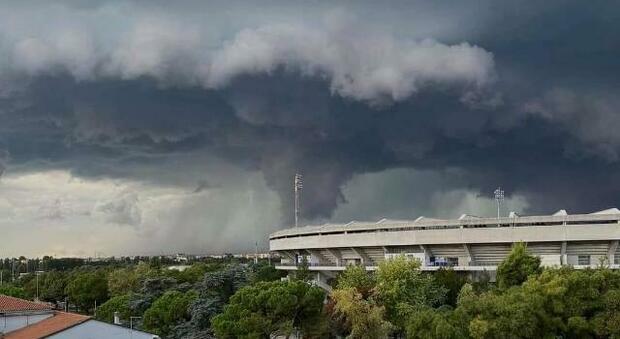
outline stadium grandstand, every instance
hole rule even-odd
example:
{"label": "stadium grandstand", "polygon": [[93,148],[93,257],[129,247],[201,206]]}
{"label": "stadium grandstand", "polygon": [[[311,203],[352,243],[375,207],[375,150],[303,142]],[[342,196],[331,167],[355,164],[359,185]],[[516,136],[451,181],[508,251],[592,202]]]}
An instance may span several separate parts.
{"label": "stadium grandstand", "polygon": [[457,219],[439,219],[420,217],[414,220],[399,220],[383,219],[376,222],[362,222],[354,221],[344,224],[329,224],[301,227],[282,230],[269,235],[270,251],[279,253],[281,260],[277,269],[291,271],[296,270],[304,258],[308,263],[310,270],[315,271],[317,283],[324,284],[349,265],[362,265],[368,270],[374,270],[380,262],[391,257],[403,255],[421,261],[421,270],[432,271],[444,267],[473,274],[484,271],[493,276],[498,264],[506,257],[515,242],[524,242],[531,253],[541,258],[542,266],[570,265],[576,268],[594,267],[603,264],[615,269],[620,268],[620,249],[617,244],[620,239],[620,210],[612,208],[588,214],[569,214],[563,209],[551,215],[533,216],[521,216],[511,211],[508,217],[485,218],[464,214]]}

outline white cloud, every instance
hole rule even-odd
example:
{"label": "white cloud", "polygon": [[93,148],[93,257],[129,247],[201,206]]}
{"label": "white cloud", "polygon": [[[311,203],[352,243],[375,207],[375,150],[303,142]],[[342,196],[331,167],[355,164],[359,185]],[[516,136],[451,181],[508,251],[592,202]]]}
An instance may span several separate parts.
{"label": "white cloud", "polygon": [[163,81],[174,82],[176,78],[189,83],[195,83],[196,63],[203,58],[201,49],[202,45],[200,33],[195,29],[181,24],[158,20],[145,20],[136,24],[130,32],[119,40],[118,45],[111,51],[109,61],[103,61],[104,73],[111,76],[120,77],[124,79],[132,79],[146,75],[155,77]]}
{"label": "white cloud", "polygon": [[[319,17],[320,23],[309,24],[302,21],[264,23],[237,28],[230,34],[213,34],[217,29],[209,20],[193,21],[170,15],[144,13],[131,20],[122,17],[118,10],[85,9],[77,10],[55,8],[55,15],[66,18],[63,22],[56,17],[42,19],[37,11],[14,11],[14,16],[25,22],[41,21],[36,29],[7,19],[0,27],[4,34],[0,35],[0,53],[9,56],[0,67],[0,73],[22,73],[33,75],[67,72],[80,81],[101,77],[114,77],[128,80],[150,75],[165,84],[203,85],[209,88],[224,88],[233,78],[248,74],[267,74],[281,67],[307,75],[323,77],[329,81],[332,92],[341,96],[374,103],[403,100],[427,86],[461,86],[468,92],[485,86],[494,81],[495,75],[493,55],[482,48],[468,43],[444,44],[432,39],[412,38],[415,34],[397,36],[393,33],[329,11]],[[103,24],[113,26],[101,31]]]}
{"label": "white cloud", "polygon": [[178,186],[165,186],[130,180],[114,180],[108,179],[90,180],[74,178],[69,172],[57,170],[25,174],[11,173],[0,180],[0,226],[3,245],[0,249],[0,257],[11,255],[28,255],[33,256],[46,254],[92,256],[95,251],[106,255],[151,254],[182,252],[203,253],[238,251],[253,247],[255,240],[265,247],[267,234],[278,229],[280,221],[280,206],[278,196],[267,188],[260,173],[244,173],[248,185],[231,186],[226,190],[206,189],[196,193],[190,188]]}
{"label": "white cloud", "polygon": [[13,47],[12,56],[13,68],[18,71],[24,71],[30,74],[52,73],[60,71],[66,71],[79,80],[91,79],[95,75],[98,58],[92,38],[89,34],[75,30],[60,31],[58,35],[51,37],[25,37],[17,41]]}
{"label": "white cloud", "polygon": [[479,47],[468,44],[446,45],[430,39],[420,41],[398,40],[389,35],[366,34],[321,30],[292,25],[274,25],[240,32],[235,39],[216,52],[206,75],[206,85],[218,88],[240,74],[270,73],[280,66],[300,71],[304,74],[324,76],[330,80],[332,92],[359,100],[378,101],[385,99],[396,101],[405,99],[422,87],[430,85],[446,85],[457,84],[483,87],[494,80],[494,64],[492,54]]}

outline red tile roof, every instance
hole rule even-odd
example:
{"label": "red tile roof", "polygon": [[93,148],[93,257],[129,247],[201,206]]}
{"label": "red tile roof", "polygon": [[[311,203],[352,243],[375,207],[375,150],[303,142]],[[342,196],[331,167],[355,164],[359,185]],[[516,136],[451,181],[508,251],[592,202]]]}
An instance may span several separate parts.
{"label": "red tile roof", "polygon": [[50,310],[53,308],[47,304],[33,302],[26,300],[8,296],[4,295],[0,295],[0,313],[9,313],[29,311],[35,311]]}
{"label": "red tile roof", "polygon": [[57,310],[53,316],[40,321],[33,324],[8,333],[2,339],[35,339],[44,338],[72,327],[78,325],[91,319],[91,317],[73,313],[58,312]]}

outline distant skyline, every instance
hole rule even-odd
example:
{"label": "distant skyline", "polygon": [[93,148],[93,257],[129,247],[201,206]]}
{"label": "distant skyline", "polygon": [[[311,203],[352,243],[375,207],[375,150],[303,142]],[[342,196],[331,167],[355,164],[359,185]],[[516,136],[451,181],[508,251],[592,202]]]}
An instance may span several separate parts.
{"label": "distant skyline", "polygon": [[619,206],[620,188],[620,76],[620,8],[614,1],[559,1],[539,3],[476,1],[313,2],[305,1],[186,1],[180,2],[111,0],[107,1],[7,1],[0,3],[0,257],[24,255],[89,256],[96,252],[117,256],[182,252],[195,253],[252,252],[255,242],[265,249],[269,233],[293,225],[293,179],[296,172],[304,175],[299,224],[425,216],[451,218],[464,213],[491,216],[497,214],[492,192],[500,185],[507,196],[501,213],[548,214],[564,208],[570,213],[588,212]]}

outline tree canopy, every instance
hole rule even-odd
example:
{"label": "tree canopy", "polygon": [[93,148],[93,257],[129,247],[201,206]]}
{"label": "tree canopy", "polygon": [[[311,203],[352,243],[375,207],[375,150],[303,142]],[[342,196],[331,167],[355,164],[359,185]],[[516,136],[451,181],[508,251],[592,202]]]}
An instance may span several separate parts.
{"label": "tree canopy", "polygon": [[78,306],[79,310],[88,311],[95,308],[95,303],[102,305],[108,298],[108,286],[105,272],[101,270],[77,272],[71,279],[66,288],[66,292],[71,302]]}
{"label": "tree canopy", "polygon": [[404,328],[405,320],[411,312],[418,308],[425,306],[432,307],[440,305],[445,299],[447,293],[447,289],[437,284],[432,275],[421,272],[419,261],[409,260],[403,256],[381,262],[376,272],[376,292],[378,301],[385,306],[387,318],[391,323],[401,329]]}
{"label": "tree canopy", "polygon": [[96,319],[112,323],[114,319],[114,313],[118,311],[121,321],[129,321],[129,317],[133,315],[130,305],[131,295],[127,294],[113,297],[97,308]]}
{"label": "tree canopy", "polygon": [[356,339],[376,339],[387,338],[392,329],[392,325],[385,318],[385,307],[376,304],[373,299],[364,299],[362,294],[355,287],[346,287],[334,290],[331,296],[333,303],[333,312],[336,318],[339,318],[345,322],[349,333],[347,338]]}
{"label": "tree canopy", "polygon": [[369,273],[361,266],[350,265],[338,276],[336,286],[337,289],[344,289],[353,288],[357,290],[363,297],[368,297],[375,286],[375,278],[374,274]]}
{"label": "tree canopy", "polygon": [[[219,262],[201,262],[182,272],[166,268],[163,260],[151,264],[144,262],[111,263],[107,268],[87,265],[66,270],[52,270],[39,275],[39,294],[42,299],[53,302],[63,300],[66,294],[70,303],[77,306],[79,312],[92,314],[95,301],[98,305],[96,318],[110,323],[117,311],[126,325],[130,316],[141,316],[143,320],[134,320],[134,327],[158,333],[164,339],[255,338],[296,334],[305,338],[323,338],[331,335],[349,338],[381,339],[390,337],[430,339],[470,338],[475,339],[508,338],[620,338],[620,271],[601,266],[594,269],[552,268],[540,266],[540,259],[529,254],[524,244],[516,244],[499,268],[496,284],[490,281],[490,275],[484,273],[473,277],[445,268],[432,272],[421,272],[419,262],[400,257],[382,261],[376,271],[368,271],[362,266],[349,266],[337,277],[329,294],[312,284],[309,267],[305,279],[280,280],[280,273],[267,263],[240,264],[227,257]],[[0,293],[25,298],[33,298],[36,291],[36,275],[30,274],[0,285]],[[51,265],[52,259],[42,260]]]}
{"label": "tree canopy", "polygon": [[27,294],[25,290],[23,288],[9,285],[4,285],[6,286],[0,286],[0,294],[10,296],[17,298],[21,298],[23,299],[27,298]]}
{"label": "tree canopy", "polygon": [[139,276],[133,268],[129,267],[127,268],[122,268],[111,271],[108,275],[108,289],[111,296],[119,296],[127,294],[132,292],[136,292],[140,286],[140,281]]}
{"label": "tree canopy", "polygon": [[323,305],[324,293],[320,288],[312,286],[302,281],[290,281],[260,282],[255,285],[245,287],[241,289],[231,297],[230,302],[224,309],[223,313],[215,317],[212,321],[213,327],[218,338],[268,338],[273,334],[290,335],[297,331],[304,333],[313,333],[320,325]]}
{"label": "tree canopy", "polygon": [[528,253],[526,245],[520,242],[513,245],[511,252],[505,260],[501,262],[497,269],[497,283],[499,288],[510,288],[508,287],[519,285],[527,280],[527,278],[531,275],[540,273],[541,269],[540,264],[541,262],[539,257],[533,256]]}
{"label": "tree canopy", "polygon": [[151,307],[144,313],[144,325],[145,329],[161,335],[165,335],[169,333],[174,326],[190,319],[189,306],[198,296],[195,291],[189,291],[185,293],[173,290],[165,293],[155,301]]}

